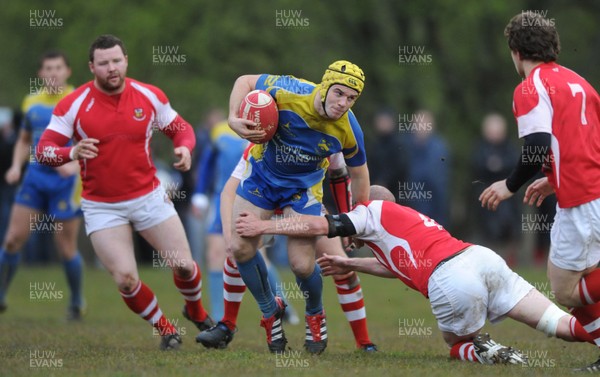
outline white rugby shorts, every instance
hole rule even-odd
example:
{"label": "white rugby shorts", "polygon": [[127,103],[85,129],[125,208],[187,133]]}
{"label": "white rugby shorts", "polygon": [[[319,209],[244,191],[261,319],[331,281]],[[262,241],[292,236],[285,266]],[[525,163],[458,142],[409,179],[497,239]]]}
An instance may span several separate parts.
{"label": "white rugby shorts", "polygon": [[600,260],[600,199],[595,200],[572,208],[560,208],[557,206],[556,214],[551,231],[551,243],[549,259],[556,266],[562,269],[576,271],[583,271],[589,267],[596,266]]}
{"label": "white rugby shorts", "polygon": [[159,224],[171,217],[177,215],[172,202],[165,191],[163,187],[159,185],[155,190],[145,195],[134,199],[112,203],[98,202],[85,199],[81,199],[81,205],[84,216],[86,234],[89,235],[96,231],[131,223],[133,227],[136,231],[144,230]]}
{"label": "white rugby shorts", "polygon": [[473,245],[460,254],[446,262],[434,271],[430,277],[428,285],[429,297],[433,313],[438,322],[439,330],[453,333],[459,336],[470,334],[481,329],[488,318],[492,323],[499,321],[522,299],[530,292],[534,287],[510,269],[502,258],[490,249],[477,245]]}

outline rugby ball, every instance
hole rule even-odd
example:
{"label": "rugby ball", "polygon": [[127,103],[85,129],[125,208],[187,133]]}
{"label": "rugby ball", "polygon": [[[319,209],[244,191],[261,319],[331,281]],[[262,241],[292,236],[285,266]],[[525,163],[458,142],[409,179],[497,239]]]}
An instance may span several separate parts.
{"label": "rugby ball", "polygon": [[240,105],[239,114],[239,118],[247,119],[257,123],[257,127],[261,128],[266,132],[266,136],[257,143],[261,144],[267,142],[272,138],[277,130],[278,124],[278,109],[276,103],[268,92],[261,90],[253,90],[247,94]]}

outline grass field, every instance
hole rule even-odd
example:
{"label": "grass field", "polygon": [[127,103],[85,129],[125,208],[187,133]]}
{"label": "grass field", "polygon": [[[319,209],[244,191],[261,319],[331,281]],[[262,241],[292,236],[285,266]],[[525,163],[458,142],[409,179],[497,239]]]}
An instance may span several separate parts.
{"label": "grass field", "polygon": [[[329,346],[323,355],[316,357],[307,354],[302,350],[304,325],[284,327],[292,350],[278,357],[270,354],[266,347],[264,330],[259,327],[259,311],[249,292],[242,306],[238,332],[227,350],[207,350],[195,343],[196,328],[181,316],[182,299],[173,284],[170,271],[148,268],[141,269],[140,276],[156,293],[163,311],[180,329],[184,342],[180,351],[164,353],[158,350],[159,339],[148,324],[127,310],[107,272],[94,269],[86,269],[85,284],[88,312],[83,323],[70,324],[63,321],[69,293],[61,270],[58,266],[46,268],[22,268],[15,279],[8,297],[9,310],[0,316],[0,376],[7,376],[230,376],[306,375],[315,376],[395,376],[399,375],[454,376],[476,375],[497,376],[562,376],[571,373],[570,369],[594,361],[598,355],[597,349],[589,344],[575,344],[547,338],[542,334],[510,320],[485,328],[497,341],[529,352],[531,362],[527,367],[507,366],[486,366],[450,360],[426,299],[405,287],[400,281],[363,276],[362,280],[372,340],[380,347],[378,354],[365,354],[356,350],[350,330],[338,304],[331,279],[325,279],[324,300],[328,316]],[[545,294],[549,292],[543,270],[520,270],[521,274],[531,281]],[[299,311],[303,304],[300,300],[290,300]],[[285,280],[292,282],[290,273],[283,273]]]}

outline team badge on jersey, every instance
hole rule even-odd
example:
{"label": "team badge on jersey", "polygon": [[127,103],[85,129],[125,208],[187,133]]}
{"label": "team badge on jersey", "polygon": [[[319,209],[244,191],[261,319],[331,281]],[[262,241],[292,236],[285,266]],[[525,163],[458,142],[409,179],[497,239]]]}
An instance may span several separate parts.
{"label": "team badge on jersey", "polygon": [[135,108],[134,111],[134,120],[139,121],[143,121],[146,117],[146,115],[144,113],[142,108]]}
{"label": "team badge on jersey", "polygon": [[317,151],[319,151],[323,153],[328,152],[331,147],[332,147],[332,143],[328,142],[327,140],[323,138],[320,141],[317,145]]}

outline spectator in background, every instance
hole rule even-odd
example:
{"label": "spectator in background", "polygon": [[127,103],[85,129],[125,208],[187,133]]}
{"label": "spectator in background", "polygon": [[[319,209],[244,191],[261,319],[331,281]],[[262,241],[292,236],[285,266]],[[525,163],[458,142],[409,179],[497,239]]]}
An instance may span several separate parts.
{"label": "spectator in background", "polygon": [[4,178],[11,165],[12,156],[17,137],[17,133],[15,129],[15,124],[18,124],[12,119],[16,116],[11,109],[7,107],[0,107],[0,177],[3,177],[0,180],[0,239],[3,239],[7,228],[12,204],[13,204],[16,186],[8,184]]}
{"label": "spectator in background", "polygon": [[401,202],[405,203],[417,211],[435,219],[440,224],[446,227],[449,225],[449,204],[450,192],[449,183],[450,170],[449,151],[446,141],[435,132],[435,118],[429,110],[420,110],[409,120],[401,125],[405,129],[411,132],[410,142],[408,148],[410,159],[407,182],[399,182],[398,196]]}
{"label": "spectator in background", "polygon": [[[518,154],[518,148],[507,138],[507,125],[504,117],[496,113],[490,113],[485,116],[481,125],[482,137],[475,146],[471,161],[471,166],[474,185],[474,194],[477,199],[485,187],[509,175],[515,163],[515,158]],[[503,255],[510,265],[514,265],[516,261],[516,242],[520,231],[519,222],[514,220],[518,218],[521,206],[519,200],[513,196],[504,206],[499,207],[498,211],[492,212],[480,207],[477,208],[476,234],[480,238],[477,242],[498,251],[506,250]]]}
{"label": "spectator in background", "polygon": [[392,191],[398,200],[399,193],[398,188],[400,182],[406,182],[408,171],[408,163],[406,146],[400,133],[398,127],[398,123],[394,114],[390,109],[382,109],[375,114],[374,121],[375,134],[366,150],[370,168],[371,184],[383,186]]}

